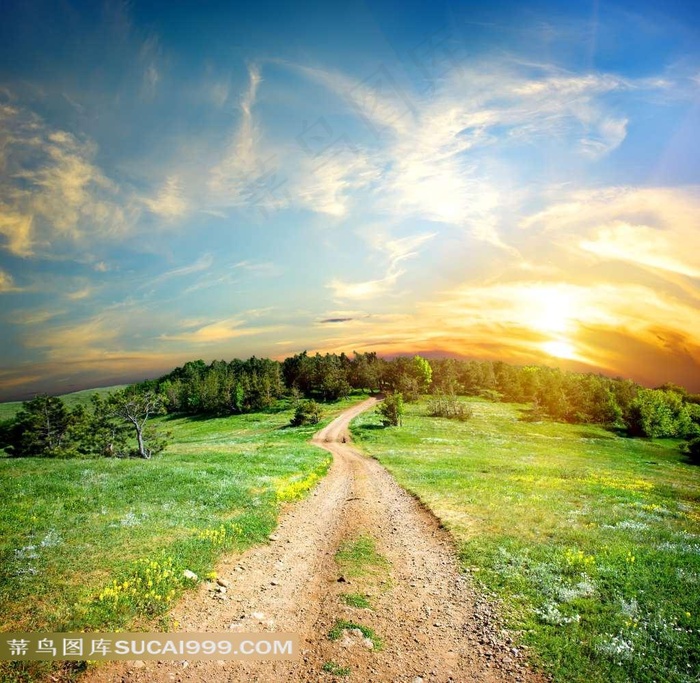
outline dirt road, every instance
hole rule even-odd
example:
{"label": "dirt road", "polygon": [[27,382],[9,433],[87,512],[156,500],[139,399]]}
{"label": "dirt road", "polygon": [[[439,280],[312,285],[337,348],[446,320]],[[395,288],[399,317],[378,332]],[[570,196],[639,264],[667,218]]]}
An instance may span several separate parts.
{"label": "dirt road", "polygon": [[[293,632],[301,634],[302,658],[296,662],[150,662],[126,663],[99,670],[88,678],[92,681],[168,681],[287,682],[348,681],[384,683],[542,681],[528,669],[523,653],[495,626],[492,608],[475,594],[468,578],[460,573],[451,540],[434,517],[402,489],[379,463],[362,455],[349,444],[348,423],[377,402],[372,398],[345,412],[315,436],[314,443],[334,454],[330,471],[308,498],[288,509],[267,546],[253,548],[241,556],[225,558],[217,573],[231,583],[223,600],[206,585],[183,600],[173,615],[182,631],[249,631]],[[365,572],[344,576],[336,560],[336,551],[358,539],[373,540],[375,554],[383,558]],[[337,640],[329,640],[328,633],[340,619],[371,628],[382,643],[379,649],[357,631],[345,630]],[[347,594],[365,597],[371,608],[346,605]]]}

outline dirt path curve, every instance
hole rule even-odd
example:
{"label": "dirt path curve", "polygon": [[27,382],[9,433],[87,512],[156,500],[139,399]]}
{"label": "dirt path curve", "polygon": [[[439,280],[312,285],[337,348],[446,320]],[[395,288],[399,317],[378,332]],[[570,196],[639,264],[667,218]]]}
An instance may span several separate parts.
{"label": "dirt path curve", "polygon": [[[379,463],[360,454],[349,443],[348,422],[377,402],[370,398],[342,414],[314,437],[313,442],[335,456],[328,474],[309,497],[284,513],[269,545],[253,548],[240,556],[224,558],[217,572],[231,583],[223,600],[204,585],[172,611],[181,631],[197,632],[234,630],[243,631],[297,632],[301,637],[302,658],[296,662],[129,662],[98,670],[87,678],[93,682],[189,681],[206,682],[284,682],[351,681],[360,683],[542,681],[528,669],[524,656],[496,627],[490,606],[478,598],[467,577],[460,573],[451,540],[434,516],[404,491]],[[386,560],[383,571],[368,577],[342,578],[334,556],[341,543],[360,537],[373,537],[376,549]],[[370,643],[357,632],[347,631],[333,642],[327,634],[340,619],[370,627],[382,641],[382,649],[369,649]],[[356,592],[368,596],[372,610],[346,606],[341,595]],[[322,670],[330,662],[351,670],[343,677]]]}

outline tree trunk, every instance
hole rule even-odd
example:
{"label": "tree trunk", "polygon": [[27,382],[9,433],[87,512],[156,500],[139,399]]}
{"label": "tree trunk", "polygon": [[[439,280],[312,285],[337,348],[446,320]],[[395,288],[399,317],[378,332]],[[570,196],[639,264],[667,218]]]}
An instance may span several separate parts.
{"label": "tree trunk", "polygon": [[139,452],[139,456],[145,459],[150,459],[150,453],[146,450],[143,438],[143,435],[141,426],[135,423],[137,434],[138,448]]}

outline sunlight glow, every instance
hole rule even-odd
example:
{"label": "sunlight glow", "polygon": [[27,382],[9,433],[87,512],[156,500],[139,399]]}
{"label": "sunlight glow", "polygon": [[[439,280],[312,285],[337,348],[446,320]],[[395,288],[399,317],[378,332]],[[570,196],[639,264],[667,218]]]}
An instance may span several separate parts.
{"label": "sunlight glow", "polygon": [[555,357],[565,359],[574,359],[576,356],[575,348],[570,342],[563,340],[554,340],[542,343],[542,349],[548,354]]}
{"label": "sunlight glow", "polygon": [[572,298],[569,294],[555,287],[543,287],[530,290],[532,317],[531,325],[534,329],[547,332],[561,333],[566,331],[570,326],[570,320],[574,308]]}

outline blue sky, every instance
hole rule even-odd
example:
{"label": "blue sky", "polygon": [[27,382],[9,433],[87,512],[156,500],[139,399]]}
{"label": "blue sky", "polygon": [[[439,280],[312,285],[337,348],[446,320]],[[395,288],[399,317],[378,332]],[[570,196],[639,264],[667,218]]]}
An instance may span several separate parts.
{"label": "blue sky", "polygon": [[158,375],[187,360],[257,355],[281,357],[300,351],[433,352],[522,363],[545,362],[627,376],[652,385],[668,379],[700,389],[700,23],[695,3],[585,3],[327,2],[204,3],[136,2],[5,2],[0,30],[0,299],[3,326],[0,399]]}

